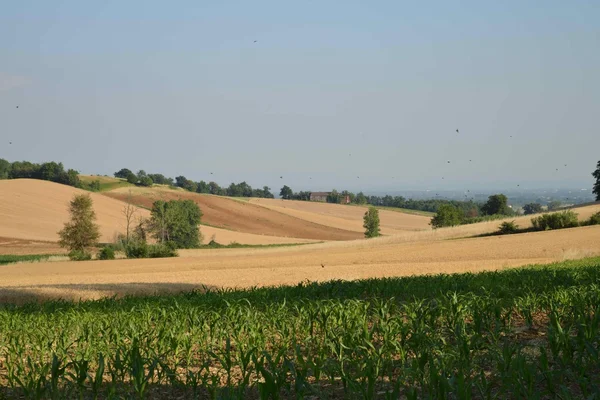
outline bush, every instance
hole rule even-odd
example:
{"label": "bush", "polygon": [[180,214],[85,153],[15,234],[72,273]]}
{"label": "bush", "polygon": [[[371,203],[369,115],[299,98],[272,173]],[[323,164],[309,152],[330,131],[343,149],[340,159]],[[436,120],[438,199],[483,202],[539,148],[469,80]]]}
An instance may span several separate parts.
{"label": "bush", "polygon": [[515,222],[514,220],[512,221],[506,221],[502,223],[499,227],[498,233],[501,234],[513,234],[519,232],[519,227]]}
{"label": "bush", "polygon": [[545,230],[560,229],[574,227],[579,226],[578,218],[576,213],[570,210],[566,210],[561,212],[549,214],[545,214],[535,218],[531,220],[534,230]]}
{"label": "bush", "polygon": [[115,253],[113,248],[109,246],[103,248],[99,251],[97,255],[97,259],[102,260],[114,260],[115,258]]}
{"label": "bush", "polygon": [[125,251],[127,258],[148,258],[149,254],[149,247],[147,243],[143,241],[131,241],[125,246]]}
{"label": "bush", "polygon": [[589,225],[600,225],[600,212],[597,212],[591,216],[588,222]]}
{"label": "bush", "polygon": [[93,255],[89,252],[84,250],[72,250],[68,255],[71,261],[86,261],[91,260],[92,256]]}
{"label": "bush", "polygon": [[148,256],[150,258],[158,258],[177,257],[178,254],[174,247],[167,244],[155,244],[148,247],[149,251]]}

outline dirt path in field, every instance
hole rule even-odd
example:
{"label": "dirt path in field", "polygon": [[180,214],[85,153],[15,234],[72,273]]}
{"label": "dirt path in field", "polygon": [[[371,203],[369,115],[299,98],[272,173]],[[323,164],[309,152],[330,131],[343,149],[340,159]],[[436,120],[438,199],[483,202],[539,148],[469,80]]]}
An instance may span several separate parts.
{"label": "dirt path in field", "polygon": [[[202,195],[188,192],[153,188],[149,189],[137,188],[131,191],[133,203],[150,209],[154,200],[189,199],[197,203],[203,212],[202,222],[215,227],[236,231],[260,235],[307,239],[318,241],[341,240],[350,240],[362,238],[364,233],[341,229],[305,220],[253,204],[247,201],[231,199],[223,196]],[[127,200],[129,193],[129,188],[124,188],[104,193],[107,196],[121,200]]]}
{"label": "dirt path in field", "polygon": [[[294,217],[328,226],[351,231],[363,233],[363,217],[367,207],[300,201],[272,199],[267,199],[251,198],[250,202]],[[381,233],[384,235],[391,235],[405,231],[411,231],[426,230],[430,229],[430,224],[431,217],[385,210],[379,210]]]}
{"label": "dirt path in field", "polygon": [[401,243],[390,243],[388,239],[342,243],[326,243],[293,248],[182,251],[180,258],[166,259],[44,263],[11,265],[0,268],[0,301],[19,302],[28,300],[62,297],[72,299],[143,293],[159,293],[200,288],[204,285],[212,287],[244,287],[295,284],[302,281],[324,281],[334,279],[352,279],[490,270],[590,256],[600,254],[600,225],[554,231],[490,237],[447,240],[425,240]]}

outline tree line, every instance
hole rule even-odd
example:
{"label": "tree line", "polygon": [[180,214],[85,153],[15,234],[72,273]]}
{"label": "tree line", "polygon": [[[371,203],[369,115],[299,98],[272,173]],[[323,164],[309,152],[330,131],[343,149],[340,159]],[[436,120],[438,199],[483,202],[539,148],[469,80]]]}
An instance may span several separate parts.
{"label": "tree line", "polygon": [[62,163],[51,162],[47,162],[39,164],[26,161],[20,161],[10,162],[4,159],[0,159],[0,179],[32,179],[45,180],[77,187],[81,186],[78,170],[70,169],[66,170]]}

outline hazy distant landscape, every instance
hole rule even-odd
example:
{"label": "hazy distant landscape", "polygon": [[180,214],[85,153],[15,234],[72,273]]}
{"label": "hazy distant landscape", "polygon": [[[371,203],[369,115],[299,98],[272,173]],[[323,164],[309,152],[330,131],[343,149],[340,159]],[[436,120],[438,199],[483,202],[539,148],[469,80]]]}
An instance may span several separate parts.
{"label": "hazy distant landscape", "polygon": [[600,161],[597,107],[600,102],[600,7],[589,1],[531,3],[523,2],[287,2],[85,2],[67,0],[55,2],[5,2],[0,17],[0,400],[9,399],[394,399],[600,399]]}

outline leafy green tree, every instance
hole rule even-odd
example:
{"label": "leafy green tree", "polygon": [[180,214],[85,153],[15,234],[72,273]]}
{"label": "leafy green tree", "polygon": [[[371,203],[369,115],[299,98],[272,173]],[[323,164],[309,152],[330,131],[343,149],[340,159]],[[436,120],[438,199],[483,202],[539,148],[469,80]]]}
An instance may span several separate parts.
{"label": "leafy green tree", "polygon": [[9,178],[9,176],[11,168],[11,163],[8,161],[4,159],[0,159],[0,180],[7,179]]}
{"label": "leafy green tree", "polygon": [[363,219],[364,223],[362,224],[365,229],[365,238],[371,238],[375,237],[380,236],[380,222],[378,210],[374,207],[370,207],[365,213]]}
{"label": "leafy green tree", "polygon": [[153,185],[153,180],[147,175],[140,178],[139,179],[138,183],[140,186],[149,187]]}
{"label": "leafy green tree", "polygon": [[364,194],[363,192],[358,192],[354,199],[354,203],[362,205],[367,204],[367,198]]}
{"label": "leafy green tree", "polygon": [[172,242],[178,248],[194,248],[199,247],[201,240],[199,225],[201,221],[202,213],[197,204],[191,200],[172,200],[167,202],[160,200],[154,202],[149,223],[150,230],[159,243],[167,243]]}
{"label": "leafy green tree", "polygon": [[131,184],[137,184],[138,182],[138,178],[133,172],[126,177],[127,182]]}
{"label": "leafy green tree", "polygon": [[196,192],[199,193],[210,193],[210,185],[204,181],[201,181],[197,183],[196,188]]}
{"label": "leafy green tree", "polygon": [[88,195],[75,195],[70,203],[69,210],[71,220],[65,224],[63,229],[58,232],[60,239],[59,244],[63,247],[68,248],[71,252],[76,251],[82,252],[91,247],[95,246],[100,236],[99,227],[95,222],[96,218],[91,197]]}
{"label": "leafy green tree", "polygon": [[197,188],[196,183],[190,180],[183,176],[177,176],[175,179],[175,186],[180,187],[186,190],[190,191],[195,192]]}
{"label": "leafy green tree", "polygon": [[592,175],[596,180],[593,187],[593,193],[596,194],[596,201],[600,201],[600,162],[599,160],[597,164],[597,168],[592,174]]}
{"label": "leafy green tree", "polygon": [[286,185],[285,185],[281,188],[280,193],[280,197],[283,199],[292,199],[293,196],[293,192],[291,188]]}
{"label": "leafy green tree", "polygon": [[134,174],[133,173],[131,170],[130,170],[126,168],[123,168],[117,172],[113,173],[116,178],[128,179],[129,176]]}
{"label": "leafy green tree", "polygon": [[436,215],[432,219],[430,223],[433,228],[437,228],[444,227],[460,225],[462,221],[462,215],[460,210],[456,207],[450,204],[441,204],[438,208]]}
{"label": "leafy green tree", "polygon": [[513,213],[508,205],[508,201],[507,197],[503,194],[497,194],[495,195],[489,196],[488,201],[480,208],[484,215],[510,215]]}
{"label": "leafy green tree", "polygon": [[542,212],[543,210],[541,204],[537,203],[528,203],[530,204],[525,204],[523,207],[524,214],[527,215],[538,213]]}

